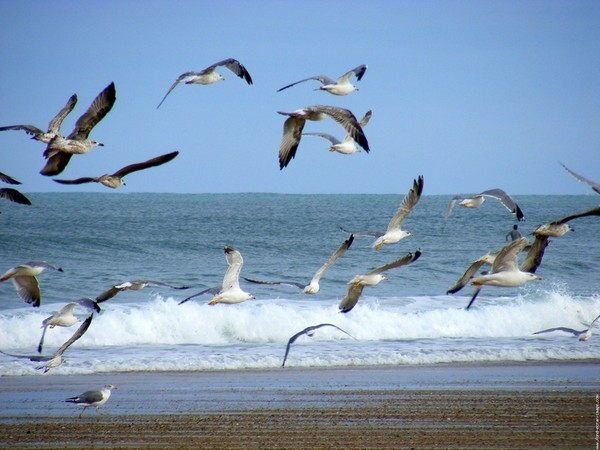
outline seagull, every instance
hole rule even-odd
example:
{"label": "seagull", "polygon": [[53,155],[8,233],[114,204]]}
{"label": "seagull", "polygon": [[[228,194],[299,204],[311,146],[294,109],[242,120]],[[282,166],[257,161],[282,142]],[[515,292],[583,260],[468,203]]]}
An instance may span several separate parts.
{"label": "seagull", "polygon": [[350,110],[334,106],[315,105],[307,107],[291,112],[277,112],[282,115],[289,116],[284,122],[283,135],[279,151],[279,156],[280,170],[287,166],[295,156],[301,139],[302,133],[306,120],[317,121],[330,117],[343,127],[350,136],[355,141],[367,152],[369,152],[369,145],[361,126],[354,115]]}
{"label": "seagull", "polygon": [[498,188],[493,188],[474,195],[455,195],[451,200],[448,206],[444,220],[446,223],[457,201],[461,200],[458,205],[467,208],[479,208],[484,202],[487,197],[493,198],[499,200],[511,213],[515,214],[517,219],[521,221],[525,220],[523,212],[513,199],[504,191]]}
{"label": "seagull", "polygon": [[243,291],[239,285],[239,276],[243,263],[243,258],[239,251],[230,246],[226,246],[224,249],[226,260],[229,266],[224,276],[222,285],[222,289],[209,303],[209,305],[215,305],[219,303],[231,304],[243,302],[255,298],[255,296]]}
{"label": "seagull", "polygon": [[559,327],[551,328],[535,332],[532,334],[538,334],[556,331],[563,331],[572,334],[577,337],[579,341],[585,341],[589,339],[592,335],[592,329],[597,321],[600,319],[600,315],[595,318],[587,328],[583,330],[575,330],[570,328],[564,327]]}
{"label": "seagull", "polygon": [[561,237],[568,232],[574,230],[567,222],[577,218],[591,216],[600,216],[600,205],[584,212],[573,214],[546,224],[538,226],[532,233],[534,236]]}
{"label": "seagull", "polygon": [[[368,236],[377,238],[372,245],[376,250],[380,250],[384,245],[397,243],[404,238],[412,235],[411,231],[402,230],[401,227],[404,221],[417,204],[422,194],[424,181],[423,176],[419,176],[416,180],[413,181],[413,186],[405,196],[400,206],[389,223],[386,231],[368,231],[352,232],[356,236]],[[345,232],[349,232],[342,227],[339,227]]]}
{"label": "seagull", "polygon": [[93,101],[91,105],[83,115],[79,117],[72,132],[65,138],[59,135],[52,138],[44,152],[44,156],[48,159],[45,166],[40,172],[42,175],[49,176],[57,175],[63,171],[69,162],[72,154],[83,154],[88,152],[95,147],[105,145],[101,143],[93,140],[89,140],[88,137],[93,128],[101,121],[112,108],[116,100],[116,92],[114,83],[110,83]]}
{"label": "seagull", "polygon": [[[356,146],[354,139],[348,134],[344,137],[343,142],[331,134],[320,132],[301,133],[305,136],[317,136],[328,140],[332,144],[329,149],[330,151],[345,154],[352,154],[360,152],[360,148]],[[359,123],[362,129],[369,123],[372,113],[370,109],[363,117]]]}
{"label": "seagull", "polygon": [[80,184],[92,182],[96,182],[113,189],[118,188],[125,184],[124,177],[129,174],[138,171],[165,164],[175,158],[180,153],[176,151],[153,158],[144,162],[132,164],[124,167],[111,175],[106,174],[96,178],[92,177],[84,177],[72,180],[68,180],[54,179],[55,182],[63,184]]}
{"label": "seagull", "polygon": [[313,80],[320,82],[321,86],[316,90],[322,90],[331,93],[331,94],[340,96],[347,95],[359,89],[356,86],[350,83],[350,78],[355,74],[357,81],[360,81],[369,66],[363,64],[347,72],[338,79],[337,81],[325,75],[318,75],[303,79],[285,86],[276,91],[279,92],[295,85],[306,81]]}
{"label": "seagull", "polygon": [[48,361],[46,365],[38,367],[38,369],[44,369],[44,373],[47,373],[49,370],[62,364],[64,361],[62,356],[68,347],[80,338],[87,330],[92,322],[93,314],[84,320],[78,329],[53,355]]}
{"label": "seagull", "polygon": [[108,383],[102,390],[89,390],[77,396],[66,399],[65,401],[83,406],[83,409],[78,417],[81,418],[85,410],[89,407],[95,407],[97,413],[101,414],[98,409],[107,402],[111,395],[112,390],[118,389],[117,387]]}
{"label": "seagull", "polygon": [[228,58],[212,65],[199,72],[194,72],[192,71],[181,74],[171,86],[157,107],[157,109],[160,107],[170,93],[180,82],[184,82],[186,84],[194,84],[207,85],[226,79],[216,71],[216,68],[220,66],[224,66],[239,77],[244,79],[249,85],[253,84],[252,78],[244,66],[238,61],[232,58]]}
{"label": "seagull", "polygon": [[116,285],[107,290],[96,297],[95,301],[99,303],[110,299],[117,295],[120,292],[126,290],[133,290],[137,291],[143,289],[149,285],[153,285],[164,286],[174,289],[178,289],[180,290],[189,288],[189,286],[176,286],[159,281],[147,280],[134,280],[130,281],[127,281],[118,285]]}
{"label": "seagull", "polygon": [[65,105],[54,118],[50,121],[46,132],[32,125],[16,125],[0,127],[0,131],[15,130],[24,130],[27,134],[32,135],[32,139],[48,144],[53,138],[60,135],[60,128],[65,118],[74,108],[77,102],[77,95],[73,94]]}
{"label": "seagull", "polygon": [[500,250],[493,262],[491,271],[487,274],[481,275],[472,279],[471,284],[476,287],[476,292],[466,308],[468,311],[473,303],[479,290],[477,289],[485,285],[504,287],[516,287],[524,285],[526,282],[543,279],[541,277],[533,273],[521,271],[518,265],[518,254],[529,244],[526,236],[511,242]]}
{"label": "seagull", "polygon": [[34,307],[39,307],[41,299],[41,292],[37,276],[46,269],[50,269],[63,272],[62,268],[53,265],[42,261],[33,261],[11,268],[0,277],[0,282],[11,279],[20,298]]}
{"label": "seagull", "polygon": [[343,242],[340,246],[323,265],[319,268],[310,281],[308,285],[304,283],[285,281],[263,281],[246,278],[243,279],[252,283],[272,285],[288,285],[297,287],[303,290],[304,293],[309,294],[315,294],[320,291],[319,281],[327,269],[332,265],[342,256],[343,256],[350,247],[355,237],[351,235],[348,239]]}
{"label": "seagull", "polygon": [[600,184],[591,180],[588,179],[576,173],[571,170],[565,165],[562,163],[560,163],[574,178],[581,182],[583,182],[591,186],[594,191],[600,194]]}
{"label": "seagull", "polygon": [[195,297],[205,294],[209,294],[215,296],[220,293],[222,289],[222,285],[217,285],[219,286],[215,286],[202,290],[202,291],[192,295],[179,302],[178,305],[180,305],[190,300]]}
{"label": "seagull", "polygon": [[33,204],[26,196],[16,189],[12,188],[0,188],[0,197],[5,199],[19,204],[29,205]]}
{"label": "seagull", "polygon": [[291,344],[297,340],[301,335],[305,334],[312,338],[317,329],[327,326],[333,327],[346,334],[354,339],[354,337],[339,327],[333,324],[327,323],[322,323],[314,326],[310,326],[295,334],[288,341],[285,353],[281,367],[283,368],[287,359]]}
{"label": "seagull", "polygon": [[355,276],[348,284],[349,286],[346,296],[340,301],[339,308],[340,312],[346,313],[352,310],[357,303],[365,286],[374,286],[387,279],[382,273],[390,269],[407,265],[417,260],[421,255],[421,251],[417,249],[414,253],[410,252],[401,258],[389,263],[376,268],[365,274]]}

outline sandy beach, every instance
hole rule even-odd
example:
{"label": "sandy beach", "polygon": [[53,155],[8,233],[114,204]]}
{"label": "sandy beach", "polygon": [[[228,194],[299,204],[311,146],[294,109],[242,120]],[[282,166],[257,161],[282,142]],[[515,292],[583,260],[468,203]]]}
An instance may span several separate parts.
{"label": "sandy beach", "polygon": [[[157,372],[25,377],[3,377],[0,382],[0,448],[366,448],[583,448],[597,448],[599,375],[598,363],[549,364],[458,365],[361,367],[165,373]],[[80,407],[63,401],[68,397],[103,386],[108,382],[119,387],[98,415],[92,408],[79,420]]]}

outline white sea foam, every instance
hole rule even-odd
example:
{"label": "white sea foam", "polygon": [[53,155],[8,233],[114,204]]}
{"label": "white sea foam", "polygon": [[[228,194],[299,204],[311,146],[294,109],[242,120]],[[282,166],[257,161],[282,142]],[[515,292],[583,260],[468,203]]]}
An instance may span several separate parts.
{"label": "white sea foam", "polygon": [[[595,338],[583,343],[564,332],[534,336],[532,332],[549,327],[564,326],[579,329],[600,313],[600,296],[578,297],[559,292],[534,291],[518,297],[481,298],[470,311],[463,309],[469,298],[453,296],[380,298],[366,294],[349,314],[338,313],[337,299],[322,300],[318,298],[257,300],[235,305],[208,306],[205,300],[178,305],[175,299],[151,295],[143,303],[106,302],[102,313],[96,316],[86,334],[65,352],[66,363],[52,371],[57,374],[147,370],[198,370],[279,367],[289,336],[307,326],[325,322],[336,324],[352,335],[353,339],[333,328],[322,328],[311,338],[303,336],[293,344],[287,365],[315,366],[382,364],[412,364],[487,361],[565,360],[598,358],[600,346]],[[9,353],[26,355],[34,354],[41,333],[40,322],[62,305],[48,304],[39,309],[25,307],[0,313],[0,349]],[[37,363],[0,354],[0,375],[35,374]],[[47,331],[44,353],[51,354],[76,330],[58,327]],[[82,319],[88,313],[79,310]]]}

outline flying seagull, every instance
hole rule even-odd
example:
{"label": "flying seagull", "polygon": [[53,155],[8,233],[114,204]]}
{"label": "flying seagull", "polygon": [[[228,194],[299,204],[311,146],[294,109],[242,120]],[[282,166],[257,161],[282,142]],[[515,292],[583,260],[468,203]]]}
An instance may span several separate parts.
{"label": "flying seagull", "polygon": [[[368,236],[377,238],[372,245],[376,250],[380,250],[384,245],[397,243],[405,237],[412,236],[412,232],[400,229],[406,218],[414,208],[420,199],[423,189],[424,181],[423,176],[419,176],[417,180],[413,180],[413,186],[405,196],[397,211],[390,221],[386,231],[367,231],[351,232],[356,236]],[[347,232],[343,227],[340,227],[342,231]]]}
{"label": "flying seagull", "polygon": [[207,85],[226,79],[216,71],[217,67],[224,66],[239,77],[244,79],[249,85],[253,84],[252,78],[244,66],[238,61],[232,58],[228,58],[212,65],[199,72],[192,71],[181,74],[171,86],[157,107],[157,109],[160,107],[170,93],[179,83]]}
{"label": "flying seagull", "polygon": [[280,170],[287,166],[295,156],[299,145],[306,120],[317,121],[330,117],[343,127],[350,136],[355,141],[367,152],[369,152],[369,145],[361,126],[354,115],[350,110],[334,106],[315,105],[307,107],[291,112],[277,112],[288,117],[284,122],[283,135],[279,150],[279,156]]}
{"label": "flying seagull", "polygon": [[239,285],[239,276],[243,263],[243,258],[239,251],[230,246],[225,246],[224,250],[228,267],[223,280],[222,289],[209,303],[209,305],[215,305],[219,303],[231,304],[243,302],[255,298],[255,296],[242,290]]}
{"label": "flying seagull", "polygon": [[182,290],[183,289],[188,289],[190,286],[176,286],[159,281],[147,280],[132,280],[114,286],[97,296],[95,300],[99,303],[111,299],[119,293],[125,290],[133,290],[137,291],[142,289],[150,285],[164,286],[169,288]]}
{"label": "flying seagull", "polygon": [[76,332],[53,354],[51,358],[47,358],[48,361],[46,365],[38,367],[38,369],[44,369],[44,373],[47,373],[49,370],[62,364],[64,360],[62,356],[66,349],[76,341],[86,332],[89,327],[91,323],[93,318],[93,314],[84,320]]}
{"label": "flying seagull", "polygon": [[[301,134],[305,136],[317,136],[328,140],[332,144],[329,149],[330,151],[345,154],[352,154],[360,152],[360,148],[356,146],[354,139],[348,134],[344,137],[343,141],[341,141],[336,137],[330,134],[321,132],[309,132]],[[369,123],[372,113],[370,109],[363,117],[359,123],[362,129]]]}
{"label": "flying seagull", "polygon": [[164,164],[175,158],[180,153],[176,151],[153,158],[144,162],[132,164],[124,167],[111,175],[106,174],[96,178],[92,177],[84,177],[72,180],[68,180],[54,179],[55,182],[63,184],[80,184],[92,182],[96,182],[113,189],[118,188],[125,184],[124,177],[131,173]]}
{"label": "flying seagull", "polygon": [[315,294],[320,291],[319,281],[327,269],[332,265],[342,256],[343,256],[350,247],[355,237],[351,235],[348,239],[343,242],[340,246],[323,265],[319,268],[310,281],[309,284],[289,281],[263,281],[246,278],[243,279],[252,283],[271,285],[288,285],[297,287],[303,290],[304,293],[309,294]]}
{"label": "flying seagull", "polygon": [[600,194],[600,183],[595,182],[580,175],[576,173],[571,170],[565,165],[562,163],[560,163],[574,178],[581,182],[583,182],[591,186],[592,189],[596,192]]}
{"label": "flying seagull", "polygon": [[287,359],[291,344],[297,340],[301,336],[305,334],[312,338],[317,329],[321,328],[326,326],[333,327],[346,334],[352,338],[355,339],[355,338],[345,331],[339,327],[333,324],[327,323],[322,323],[314,326],[310,326],[295,334],[288,341],[285,353],[281,367],[283,368]]}
{"label": "flying seagull", "polygon": [[360,297],[365,286],[374,286],[387,279],[382,273],[390,269],[407,265],[417,260],[421,255],[421,251],[417,249],[414,253],[410,252],[404,256],[390,263],[383,265],[372,270],[365,274],[357,275],[348,283],[349,287],[346,296],[340,301],[339,308],[340,312],[346,313],[352,310],[356,305]]}
{"label": "flying seagull", "polygon": [[501,249],[493,261],[491,270],[489,273],[478,276],[472,279],[471,284],[476,287],[476,292],[466,308],[468,311],[473,303],[479,290],[477,289],[485,285],[504,287],[516,287],[521,286],[530,281],[543,279],[534,273],[522,271],[518,265],[518,254],[529,244],[526,236],[511,242]]}
{"label": "flying seagull", "polygon": [[0,131],[15,130],[23,130],[35,140],[43,142],[47,144],[55,137],[60,135],[60,128],[65,118],[74,108],[77,102],[77,95],[73,94],[65,105],[54,118],[50,121],[46,132],[32,125],[16,125],[0,127]]}
{"label": "flying seagull", "polygon": [[446,223],[456,203],[460,200],[459,205],[466,208],[479,208],[484,202],[487,196],[488,197],[496,199],[502,203],[510,212],[514,214],[519,221],[525,220],[523,212],[514,200],[504,191],[498,188],[493,188],[474,195],[455,195],[449,203],[444,219]]}
{"label": "flying seagull", "polygon": [[11,279],[15,287],[20,298],[34,307],[39,307],[41,299],[41,292],[37,276],[46,269],[56,270],[62,272],[62,268],[53,265],[42,261],[33,261],[11,268],[0,277],[0,282]]}
{"label": "flying seagull", "polygon": [[116,100],[116,92],[114,83],[110,83],[93,101],[91,105],[83,115],[79,117],[72,132],[65,138],[59,135],[52,138],[44,152],[44,156],[48,159],[45,166],[40,172],[42,175],[49,176],[57,175],[63,171],[69,162],[73,154],[83,154],[98,146],[104,146],[100,142],[88,139],[89,135],[92,130],[108,113],[112,108]]}
{"label": "flying seagull", "polygon": [[117,387],[108,383],[102,390],[89,390],[77,396],[66,399],[65,401],[83,406],[83,409],[78,417],[81,418],[85,410],[89,407],[95,407],[97,413],[100,413],[98,409],[107,402],[111,395],[112,390],[118,389]]}
{"label": "flying seagull", "polygon": [[535,332],[532,334],[539,334],[556,331],[563,331],[572,334],[577,337],[579,341],[585,341],[589,339],[592,335],[592,329],[598,320],[600,319],[600,315],[595,318],[587,328],[583,330],[575,330],[570,328],[564,327],[559,327],[551,328]]}
{"label": "flying seagull", "polygon": [[369,66],[363,64],[347,72],[338,79],[337,81],[325,75],[320,75],[314,76],[300,80],[285,86],[276,91],[279,92],[293,86],[306,81],[313,80],[318,81],[322,85],[316,90],[322,90],[331,93],[331,94],[340,96],[347,95],[359,89],[356,86],[350,83],[350,79],[353,75],[356,76],[357,81],[360,81]]}

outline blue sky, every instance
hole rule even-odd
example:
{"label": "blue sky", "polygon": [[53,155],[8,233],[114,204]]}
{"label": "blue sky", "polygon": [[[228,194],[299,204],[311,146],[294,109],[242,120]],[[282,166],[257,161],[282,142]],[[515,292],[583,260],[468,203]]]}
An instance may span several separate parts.
{"label": "blue sky", "polygon": [[[130,175],[119,192],[151,192],[406,193],[416,175],[425,175],[425,194],[473,193],[499,186],[512,194],[593,194],[590,188],[572,179],[557,162],[600,182],[600,4],[596,1],[343,1],[223,1],[109,1],[0,2],[0,125],[31,124],[44,128],[73,92],[79,94],[78,106],[64,122],[62,131],[68,135],[77,119],[104,87],[114,80],[118,94],[114,108],[90,135],[106,145],[74,158],[58,179],[107,174],[127,165],[178,149],[181,155],[167,165]],[[327,151],[327,141],[305,136],[292,163],[280,172],[277,157],[285,118],[277,113],[316,104],[335,105],[351,109],[358,118],[371,108],[374,115],[365,130],[372,152],[346,156]],[[29,140],[23,131],[0,132],[1,171],[22,181],[22,192],[74,191],[110,191],[102,185],[62,186],[41,175],[43,144]],[[178,86],[157,111],[156,106],[177,76],[186,71],[198,70],[230,56],[244,63],[255,82],[251,87],[222,67],[226,80],[209,86]],[[323,73],[335,78],[363,62],[370,66],[355,93],[341,98],[314,90],[318,82],[306,82],[279,93],[275,90],[296,80]],[[308,122],[304,131],[324,131],[343,137],[344,131],[332,121]]]}

